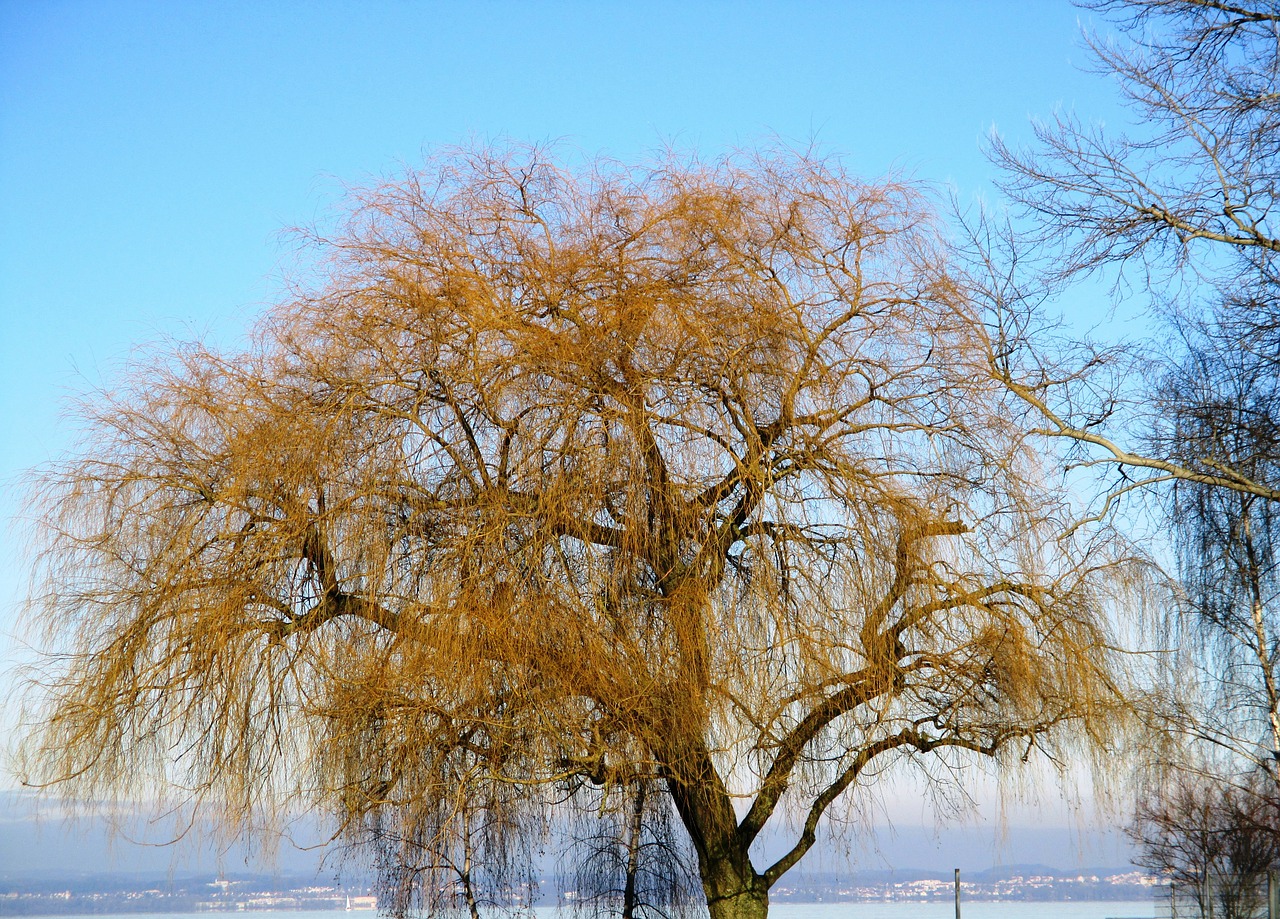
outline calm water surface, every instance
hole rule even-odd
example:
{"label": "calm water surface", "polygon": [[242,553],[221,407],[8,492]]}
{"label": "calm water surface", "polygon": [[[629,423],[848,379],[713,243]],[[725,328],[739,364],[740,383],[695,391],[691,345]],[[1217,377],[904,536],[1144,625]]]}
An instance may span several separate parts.
{"label": "calm water surface", "polygon": [[[962,903],[962,919],[1154,919],[1154,900],[1139,901],[999,902],[970,901]],[[954,905],[949,901],[926,902],[806,904],[775,904],[770,908],[769,919],[954,919]],[[128,914],[120,919],[277,919],[379,919],[373,911],[333,911],[245,911],[148,914]],[[571,913],[551,907],[542,907],[535,910],[536,919],[570,919]],[[57,919],[105,919],[102,915],[77,917],[67,916]]]}

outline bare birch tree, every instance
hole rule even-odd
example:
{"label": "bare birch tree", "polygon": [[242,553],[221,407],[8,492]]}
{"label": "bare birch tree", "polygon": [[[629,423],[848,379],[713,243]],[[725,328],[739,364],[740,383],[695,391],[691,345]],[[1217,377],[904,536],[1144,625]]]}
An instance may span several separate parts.
{"label": "bare birch tree", "polygon": [[[1099,73],[1113,79],[1135,118],[1129,133],[1064,114],[1038,126],[1035,147],[1017,151],[997,139],[991,152],[1006,172],[1005,189],[1023,209],[1022,237],[1002,247],[980,236],[985,298],[996,307],[993,365],[1045,435],[1076,443],[1075,463],[1113,471],[1104,485],[1102,515],[1149,498],[1171,535],[1181,593],[1167,608],[1168,691],[1163,724],[1183,743],[1149,763],[1153,778],[1140,796],[1131,832],[1148,867],[1172,872],[1204,915],[1246,915],[1259,873],[1276,864],[1275,783],[1280,777],[1280,321],[1280,235],[1275,210],[1280,191],[1280,7],[1273,0],[1101,0],[1083,3],[1119,27],[1119,40],[1089,39]],[[1154,338],[1133,349],[1053,344],[1037,326],[1035,297],[1101,269],[1114,272],[1113,293],[1144,299],[1159,322]],[[1032,252],[1048,256],[1037,285],[1017,277],[1016,255]]]}
{"label": "bare birch tree", "polygon": [[[565,849],[566,873],[560,881],[574,893],[570,906],[577,912],[591,917],[604,912],[616,913],[621,919],[667,919],[701,912],[696,907],[697,873],[688,843],[681,838],[678,823],[656,777],[651,775],[610,789],[599,789],[577,808],[575,825],[568,828],[570,843]],[[620,800],[610,802],[608,795]]]}
{"label": "bare birch tree", "polygon": [[1273,0],[1103,0],[1081,4],[1102,13],[1119,28],[1119,40],[1089,39],[1097,70],[1113,79],[1136,118],[1131,132],[1089,124],[1069,113],[1037,126],[1037,144],[1018,151],[996,139],[991,152],[1006,174],[1005,190],[1024,208],[1022,251],[1051,252],[1046,278],[1051,286],[1106,267],[1122,271],[1116,291],[1147,299],[1162,320],[1161,338],[1135,353],[1058,347],[1025,334],[1034,324],[1016,283],[988,287],[1005,312],[998,337],[1005,345],[996,370],[1036,416],[1041,433],[1077,443],[1079,463],[1115,467],[1106,505],[1140,490],[1162,502],[1174,537],[1186,600],[1173,633],[1198,653],[1181,661],[1200,671],[1205,704],[1181,718],[1195,736],[1245,767],[1273,768],[1280,751],[1280,571],[1275,551],[1280,520],[1280,234],[1275,217],[1280,181],[1280,8]]}
{"label": "bare birch tree", "polygon": [[[1126,583],[1125,553],[1102,526],[1080,527],[987,369],[988,331],[949,276],[924,203],[907,187],[857,183],[834,164],[781,153],[630,169],[604,162],[572,172],[534,150],[453,152],[359,198],[343,228],[316,241],[327,279],[270,312],[243,354],[183,346],[134,366],[116,389],[83,400],[84,441],[72,456],[41,474],[32,492],[42,576],[31,614],[48,629],[27,754],[31,781],[60,785],[92,800],[167,787],[243,826],[264,810],[300,803],[336,812],[351,839],[412,839],[417,852],[455,853],[479,831],[492,851],[515,852],[583,787],[656,791],[686,836],[712,917],[764,916],[770,888],[814,846],[822,819],[858,806],[884,770],[912,769],[943,783],[974,762],[1005,764],[1109,741],[1123,706],[1105,615]],[[768,825],[791,835],[780,857],[761,865],[752,847]],[[455,883],[457,859],[426,859],[419,883]]]}
{"label": "bare birch tree", "polygon": [[[1216,347],[1248,356],[1257,368],[1280,368],[1280,301],[1277,296],[1280,235],[1275,213],[1280,185],[1280,8],[1270,0],[1101,0],[1081,5],[1109,14],[1125,41],[1089,40],[1099,73],[1112,78],[1137,119],[1132,134],[1089,124],[1068,112],[1036,126],[1036,146],[1018,151],[995,137],[990,153],[1006,175],[1003,188],[1031,219],[1023,228],[1023,246],[1056,252],[1049,274],[1064,281],[1105,266],[1138,268],[1131,280],[1136,292],[1217,337]],[[1066,413],[1036,390],[1040,380],[1017,389],[1041,413],[1053,433],[1074,439],[1157,484],[1177,480],[1255,494],[1269,501],[1280,501],[1280,484],[1274,467],[1247,470],[1201,439],[1188,444],[1167,427],[1151,439],[1108,438],[1105,423],[1128,420],[1112,403],[1082,401]],[[1208,344],[1203,338],[1186,343],[1193,348]]]}

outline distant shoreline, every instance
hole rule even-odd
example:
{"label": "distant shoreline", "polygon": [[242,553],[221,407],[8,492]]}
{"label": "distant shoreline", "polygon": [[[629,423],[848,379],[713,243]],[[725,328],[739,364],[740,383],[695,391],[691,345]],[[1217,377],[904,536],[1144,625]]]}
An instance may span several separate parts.
{"label": "distant shoreline", "polygon": [[[972,908],[973,919],[1016,919],[1021,911],[1018,907],[1035,904],[1037,919],[1152,919],[1155,913],[1154,903],[1151,899],[1091,900],[1080,901],[986,900],[976,897],[962,901]],[[219,914],[238,915],[247,919],[251,917],[284,914],[316,918],[348,913],[368,919],[382,914],[369,909],[346,910],[344,906],[317,909],[284,908],[165,910],[28,911],[10,911],[11,904],[0,900],[0,916],[57,916],[63,919],[92,919],[99,916],[166,917],[182,916],[190,919]],[[825,919],[909,919],[920,914],[921,901],[900,901],[780,902],[771,904],[771,913],[782,919],[812,919],[816,911]],[[943,901],[925,901],[937,911],[927,911],[927,916],[949,916],[951,903]],[[554,903],[534,907],[544,917],[559,911]],[[570,907],[561,907],[568,916],[574,916]]]}
{"label": "distant shoreline", "polygon": [[[314,876],[204,875],[189,877],[107,874],[61,876],[51,873],[41,877],[0,876],[0,917],[18,916],[185,915],[195,916],[217,913],[371,913],[376,902],[370,883],[318,882]],[[961,875],[961,902],[989,904],[1153,903],[1166,896],[1168,888],[1144,872],[1089,869],[1067,872],[1040,866],[1012,866]],[[934,871],[886,871],[857,874],[803,874],[781,880],[770,893],[771,905],[823,907],[950,904],[954,897],[954,876]],[[549,878],[533,889],[514,888],[496,893],[502,903],[533,903],[538,907],[571,906],[579,893]]]}

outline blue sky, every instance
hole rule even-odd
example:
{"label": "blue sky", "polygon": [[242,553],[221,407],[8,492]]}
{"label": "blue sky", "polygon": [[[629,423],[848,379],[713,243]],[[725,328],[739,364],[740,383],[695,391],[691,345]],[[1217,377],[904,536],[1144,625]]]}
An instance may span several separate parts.
{"label": "blue sky", "polygon": [[[991,190],[992,171],[981,153],[982,139],[993,126],[1015,141],[1029,136],[1029,118],[1071,106],[1090,119],[1118,116],[1109,83],[1080,69],[1088,60],[1078,41],[1088,15],[1063,0],[866,0],[837,3],[417,3],[381,1],[292,3],[0,0],[0,516],[13,516],[22,472],[56,457],[72,440],[75,425],[61,419],[69,395],[104,384],[135,345],[167,336],[201,336],[232,345],[279,291],[292,250],[281,229],[324,219],[348,186],[396,171],[436,146],[489,138],[561,142],[581,150],[632,160],[666,143],[710,154],[776,137],[803,146],[813,141],[871,179],[891,172],[954,188],[964,200]],[[13,636],[23,578],[20,530],[0,536],[0,670],[23,655]]]}

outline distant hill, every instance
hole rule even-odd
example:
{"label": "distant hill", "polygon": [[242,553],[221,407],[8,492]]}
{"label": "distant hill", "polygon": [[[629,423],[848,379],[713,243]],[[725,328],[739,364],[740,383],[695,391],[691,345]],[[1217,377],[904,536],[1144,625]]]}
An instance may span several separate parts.
{"label": "distant hill", "polygon": [[[223,871],[326,878],[357,871],[358,864],[330,857],[326,865],[321,850],[298,848],[325,839],[319,820],[302,820],[292,828],[295,844],[283,840],[274,859],[263,858],[260,852],[240,844],[218,851],[208,834],[193,833],[178,846],[161,846],[171,827],[131,824],[129,838],[113,838],[107,821],[99,817],[64,823],[58,806],[24,791],[0,791],[0,877],[76,877],[88,874],[191,874]],[[887,883],[897,880],[949,880],[958,866],[969,880],[987,882],[1032,873],[1048,876],[1100,875],[1127,872],[1130,847],[1119,833],[1103,831],[1080,833],[1057,827],[1011,827],[999,832],[990,827],[960,825],[942,828],[912,826],[880,827],[872,833],[820,844],[788,878],[825,877]],[[760,863],[782,851],[783,839],[765,840],[757,854]],[[1114,865],[1098,869],[1085,865]]]}

